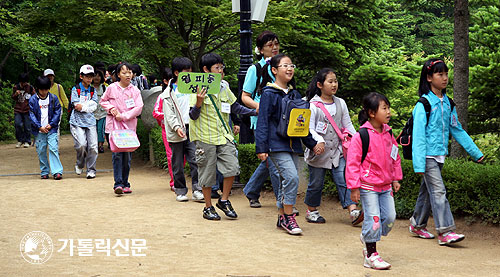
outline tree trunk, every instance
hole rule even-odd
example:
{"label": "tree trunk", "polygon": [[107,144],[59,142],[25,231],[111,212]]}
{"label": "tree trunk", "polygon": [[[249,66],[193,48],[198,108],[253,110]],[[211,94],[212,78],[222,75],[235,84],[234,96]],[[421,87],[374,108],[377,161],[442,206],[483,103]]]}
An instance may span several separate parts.
{"label": "tree trunk", "polygon": [[[469,93],[468,89],[469,73],[469,58],[468,54],[469,50],[469,19],[468,0],[455,0],[454,11],[454,82],[453,86],[454,96],[454,100],[456,104],[456,108],[460,122],[465,131],[467,130],[468,122],[468,101]],[[465,157],[465,151],[457,142],[453,140],[451,147],[450,155],[456,158]]]}
{"label": "tree trunk", "polygon": [[14,49],[12,46],[2,60],[0,64],[0,80],[2,80],[3,74],[3,69],[9,57],[12,53],[14,50]]}

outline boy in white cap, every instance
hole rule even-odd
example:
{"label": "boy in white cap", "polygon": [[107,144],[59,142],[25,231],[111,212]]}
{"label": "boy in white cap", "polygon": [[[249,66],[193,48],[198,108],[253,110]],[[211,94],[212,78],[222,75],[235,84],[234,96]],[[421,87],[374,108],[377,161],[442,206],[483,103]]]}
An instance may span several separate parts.
{"label": "boy in white cap", "polygon": [[69,120],[71,133],[74,139],[74,143],[77,155],[75,168],[76,174],[80,175],[86,165],[87,167],[87,179],[91,179],[95,178],[96,171],[95,167],[98,154],[98,142],[96,126],[96,121],[93,113],[97,108],[97,95],[94,91],[94,87],[91,85],[94,75],[94,68],[90,65],[83,65],[80,69],[80,76],[81,82],[72,88],[70,101],[71,109],[71,115]]}

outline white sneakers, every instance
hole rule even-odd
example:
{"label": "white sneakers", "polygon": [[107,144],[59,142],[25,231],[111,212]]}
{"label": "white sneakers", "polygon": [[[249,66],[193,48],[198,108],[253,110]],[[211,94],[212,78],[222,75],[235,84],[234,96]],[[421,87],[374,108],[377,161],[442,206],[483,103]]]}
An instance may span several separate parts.
{"label": "white sneakers", "polygon": [[17,142],[16,147],[16,148],[20,148],[23,144],[22,142]]}
{"label": "white sneakers", "polygon": [[25,148],[29,148],[30,144],[26,142],[23,144],[24,149]]}
{"label": "white sneakers", "polygon": [[81,174],[83,170],[84,169],[80,168],[76,165],[75,166],[75,171],[77,175],[81,175]]}
{"label": "white sneakers", "polygon": [[180,195],[177,195],[176,200],[176,201],[180,202],[184,202],[188,201],[188,197],[184,194]]}
{"label": "white sneakers", "polygon": [[364,265],[365,267],[374,269],[379,270],[389,269],[391,266],[392,265],[388,263],[383,260],[377,252],[374,252],[370,257],[366,257],[365,255],[364,261]]}
{"label": "white sneakers", "polygon": [[204,202],[204,196],[202,192],[200,191],[194,191],[192,194],[192,200],[196,202]]}

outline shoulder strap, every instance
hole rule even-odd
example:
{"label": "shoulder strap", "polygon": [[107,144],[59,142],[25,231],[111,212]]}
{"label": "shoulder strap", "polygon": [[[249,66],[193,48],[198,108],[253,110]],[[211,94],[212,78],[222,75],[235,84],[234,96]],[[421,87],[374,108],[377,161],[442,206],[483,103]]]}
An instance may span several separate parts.
{"label": "shoulder strap", "polygon": [[314,101],[310,103],[314,103],[317,107],[321,109],[327,118],[328,120],[335,130],[340,140],[341,139],[342,141],[343,136],[340,130],[335,122],[329,113],[321,102],[317,101]]}
{"label": "shoulder strap", "polygon": [[[218,116],[221,121],[224,128],[229,135],[230,133],[230,132],[228,128],[226,123],[222,117],[218,108],[215,102],[210,94],[208,94],[208,96],[212,103],[216,111]],[[233,138],[233,141],[236,145],[236,142]]]}
{"label": "shoulder strap", "polygon": [[255,64],[256,70],[256,83],[255,88],[251,96],[252,98],[253,99],[254,99],[256,95],[260,85],[262,73],[262,67],[259,62]]}
{"label": "shoulder strap", "polygon": [[420,97],[417,103],[419,102],[423,104],[424,105],[425,113],[426,111],[427,123],[428,123],[430,117],[431,107],[430,103],[427,98],[423,97]]}
{"label": "shoulder strap", "polygon": [[[360,128],[359,130],[360,136],[362,143],[362,153],[361,164],[365,159],[368,151],[369,145],[370,140],[367,128]],[[392,130],[391,133],[392,135]]]}
{"label": "shoulder strap", "polygon": [[451,109],[450,109],[452,113],[453,110],[456,106],[455,102],[453,101],[454,100],[448,97],[448,101],[449,99]]}

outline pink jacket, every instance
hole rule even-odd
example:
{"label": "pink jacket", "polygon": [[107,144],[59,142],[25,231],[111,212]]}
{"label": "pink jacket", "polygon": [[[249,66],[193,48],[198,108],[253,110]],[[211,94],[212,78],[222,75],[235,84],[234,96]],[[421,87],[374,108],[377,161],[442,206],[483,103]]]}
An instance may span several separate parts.
{"label": "pink jacket", "polygon": [[[106,122],[106,127],[105,129],[106,133],[110,133],[115,129],[127,129],[136,130],[137,122],[137,117],[142,113],[143,103],[140,91],[136,87],[131,84],[127,88],[122,88],[118,82],[113,83],[107,88],[100,101],[100,105],[107,111]],[[111,108],[116,108],[121,114],[123,118],[122,122],[117,121],[110,113]]]}
{"label": "pink jacket", "polygon": [[398,181],[402,179],[401,159],[398,152],[396,152],[396,159],[391,158],[391,152],[393,148],[398,146],[394,137],[389,133],[390,127],[386,124],[383,125],[383,133],[378,133],[368,121],[367,121],[361,128],[367,128],[370,140],[369,147],[365,160],[361,164],[362,150],[362,144],[359,132],[354,135],[349,148],[346,167],[346,184],[349,189],[361,188],[380,192],[380,191],[390,189],[393,181]]}
{"label": "pink jacket", "polygon": [[162,94],[160,94],[157,99],[155,103],[154,108],[152,114],[155,119],[156,119],[158,124],[164,129],[165,129],[164,122],[163,102],[163,99],[159,96]]}

